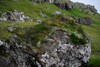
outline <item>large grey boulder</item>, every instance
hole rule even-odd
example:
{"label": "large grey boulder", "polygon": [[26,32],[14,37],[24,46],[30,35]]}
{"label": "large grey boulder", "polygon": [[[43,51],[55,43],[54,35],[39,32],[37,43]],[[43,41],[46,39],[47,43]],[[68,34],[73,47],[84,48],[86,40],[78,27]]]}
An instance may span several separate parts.
{"label": "large grey boulder", "polygon": [[79,23],[84,24],[89,26],[90,25],[91,25],[93,21],[92,20],[90,17],[88,17],[76,18],[74,16],[73,20],[77,23]]}
{"label": "large grey boulder", "polygon": [[47,39],[46,43],[40,43],[44,46],[39,48],[41,48],[40,53],[39,55],[38,53],[39,60],[44,67],[79,67],[83,64],[88,62],[90,57],[91,51],[91,42],[89,37],[87,34],[86,37],[87,43],[85,45],[81,45],[80,43],[80,45],[76,45],[74,44],[70,41],[70,37],[64,32],[59,29],[57,29],[57,30],[52,33],[54,34],[50,34],[48,37],[48,41]]}
{"label": "large grey boulder", "polygon": [[82,17],[84,18],[79,18],[78,21],[78,23],[81,23],[87,25],[91,25],[92,21],[92,19],[88,17]]}

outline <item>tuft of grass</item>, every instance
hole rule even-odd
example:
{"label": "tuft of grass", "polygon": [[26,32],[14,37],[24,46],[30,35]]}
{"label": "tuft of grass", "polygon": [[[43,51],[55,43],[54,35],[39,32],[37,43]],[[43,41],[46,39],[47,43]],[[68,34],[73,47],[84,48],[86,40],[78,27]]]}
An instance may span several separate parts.
{"label": "tuft of grass", "polygon": [[85,45],[86,44],[86,40],[85,39],[81,39],[73,33],[70,35],[70,38],[73,44],[78,44],[76,45],[80,44]]}

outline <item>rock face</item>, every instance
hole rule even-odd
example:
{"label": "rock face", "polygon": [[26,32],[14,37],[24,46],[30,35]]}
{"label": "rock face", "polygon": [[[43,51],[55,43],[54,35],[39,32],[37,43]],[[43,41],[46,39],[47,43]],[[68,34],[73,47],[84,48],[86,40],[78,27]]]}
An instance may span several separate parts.
{"label": "rock face", "polygon": [[89,26],[90,24],[91,26],[92,20],[92,19],[88,17],[84,17],[82,18],[75,18],[75,20],[77,23],[81,23]]}
{"label": "rock face", "polygon": [[[54,3],[57,7],[62,8],[60,9],[72,10],[73,8],[72,2],[69,0],[62,1],[60,0],[42,0],[42,2]],[[29,1],[36,2],[37,4],[38,0],[31,0]],[[63,3],[60,3],[61,2]]]}
{"label": "rock face", "polygon": [[88,62],[89,60],[90,55],[91,51],[91,45],[90,38],[86,35],[87,44],[85,45],[76,45],[72,44],[72,42],[70,40],[69,36],[68,36],[63,32],[59,30],[56,30],[53,35],[49,35],[51,36],[47,38],[51,38],[49,40],[41,51],[41,54],[38,55],[39,59],[41,63],[44,67],[79,67],[83,64]]}
{"label": "rock face", "polygon": [[36,61],[33,55],[33,53],[30,48],[24,45],[24,46],[16,44],[18,43],[11,42],[9,43],[4,43],[4,45],[0,46],[0,67],[40,67],[39,63]]}
{"label": "rock face", "polygon": [[78,2],[74,4],[74,6],[80,8],[81,9],[85,9],[89,10],[93,12],[96,12],[97,11],[94,6],[90,5],[86,5],[82,3],[78,3]]}
{"label": "rock face", "polygon": [[54,3],[55,5],[62,9],[71,10],[73,9],[73,7],[72,3],[68,2],[64,3]]}
{"label": "rock face", "polygon": [[0,19],[0,21],[5,21],[18,22],[24,22],[26,19],[27,21],[30,20],[29,17],[24,15],[24,12],[22,12],[18,10],[14,10],[13,14],[12,12],[7,12],[3,13]]}
{"label": "rock face", "polygon": [[[77,3],[73,3],[74,7],[76,7],[83,10],[88,10],[92,12],[93,14],[91,15],[98,14],[97,11],[94,6],[90,5],[84,5],[86,4],[75,2]],[[89,14],[89,12],[85,11],[81,11],[87,14]]]}
{"label": "rock face", "polygon": [[4,43],[0,47],[0,67],[7,67],[5,66],[14,67],[79,67],[83,64],[87,63],[89,60],[91,52],[91,43],[90,39],[88,35],[86,35],[86,38],[85,38],[87,42],[85,45],[79,44],[77,45],[73,44],[71,40],[70,41],[70,36],[62,29],[60,28],[58,28],[53,31],[55,32],[52,32],[48,35],[46,36],[47,40],[46,42],[42,42],[39,44],[41,44],[39,48],[41,49],[39,51],[35,53],[35,57],[34,54],[34,53],[32,49],[32,46],[26,45],[21,45],[17,44],[14,40],[10,40]]}
{"label": "rock face", "polygon": [[17,20],[13,13],[9,12],[4,12],[6,13],[3,13],[1,18],[0,19],[0,20],[7,21],[16,21]]}

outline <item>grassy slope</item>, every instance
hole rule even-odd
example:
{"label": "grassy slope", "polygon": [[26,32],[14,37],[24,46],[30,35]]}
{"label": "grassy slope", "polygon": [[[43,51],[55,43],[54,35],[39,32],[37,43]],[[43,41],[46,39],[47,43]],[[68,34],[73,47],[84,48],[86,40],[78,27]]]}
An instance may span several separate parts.
{"label": "grassy slope", "polygon": [[[7,12],[5,11],[9,11],[13,12],[14,9],[17,9],[21,11],[25,12],[25,15],[30,15],[33,20],[34,18],[34,20],[38,17],[42,18],[44,21],[45,19],[44,17],[43,19],[40,15],[40,11],[44,11],[42,12],[48,16],[46,17],[50,17],[52,13],[58,10],[59,10],[63,13],[65,13],[64,17],[65,16],[80,17],[82,17],[87,16],[92,18],[93,20],[93,24],[90,26],[86,26],[81,24],[82,27],[85,31],[91,38],[92,42],[92,54],[90,60],[89,65],[92,65],[94,67],[99,67],[100,63],[100,54],[97,53],[100,53],[100,52],[97,52],[97,50],[100,50],[100,41],[99,43],[100,39],[100,19],[97,17],[92,15],[88,15],[79,11],[79,9],[77,9],[77,8],[71,11],[72,12],[60,9],[54,5],[52,4],[45,3],[41,4],[29,2],[28,0],[21,0],[17,2],[14,1],[0,0],[0,11]],[[11,34],[13,33],[8,32],[7,28],[5,28],[9,25],[13,26],[12,25],[12,23],[10,22],[6,22],[0,21],[0,40],[4,40],[5,39]],[[30,27],[37,25],[39,23],[33,22],[26,22],[22,23],[18,22],[20,23],[15,23],[14,26]],[[34,6],[34,4],[37,4],[37,6]],[[34,12],[37,14],[33,14],[33,10]],[[51,10],[46,9],[47,7]]]}
{"label": "grassy slope", "polygon": [[[100,51],[100,24],[94,24],[97,23],[97,22],[94,22],[91,26],[85,26],[85,25],[81,25],[85,32],[91,37],[91,42],[92,42],[91,48],[92,48],[92,54],[91,54],[90,62],[88,63],[88,66],[90,66],[90,67],[100,67],[100,52],[99,51]],[[100,23],[98,22],[98,23]]]}

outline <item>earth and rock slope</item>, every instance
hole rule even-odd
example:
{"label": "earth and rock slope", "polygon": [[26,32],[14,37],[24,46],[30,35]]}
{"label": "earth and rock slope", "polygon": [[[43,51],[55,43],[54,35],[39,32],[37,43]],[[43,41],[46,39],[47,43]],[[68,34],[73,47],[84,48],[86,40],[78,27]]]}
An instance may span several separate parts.
{"label": "earth and rock slope", "polygon": [[[90,17],[91,15],[93,16],[100,17],[100,16],[97,12],[97,10],[93,7],[95,6],[80,4],[82,3],[74,3],[69,0],[62,0],[64,1],[56,0],[5,0],[1,0],[0,3],[1,4],[0,11],[1,18],[0,19],[0,23],[2,24],[0,28],[1,33],[0,36],[0,67],[77,67],[84,66],[87,62],[88,64],[91,53],[91,40],[90,38],[84,31],[78,23],[80,23],[84,24],[88,26],[91,26],[92,22],[96,19],[94,17]],[[85,16],[79,15],[79,16],[75,14],[73,10],[79,10],[79,8],[81,13],[86,15]]]}

